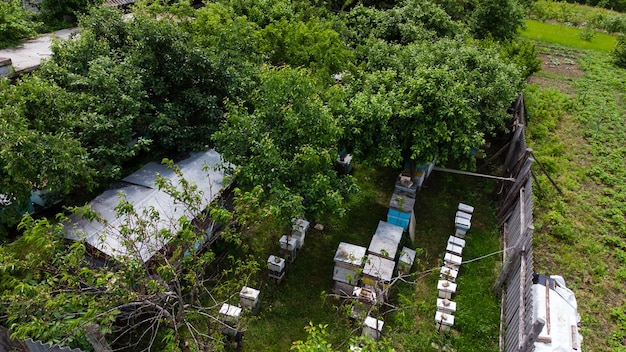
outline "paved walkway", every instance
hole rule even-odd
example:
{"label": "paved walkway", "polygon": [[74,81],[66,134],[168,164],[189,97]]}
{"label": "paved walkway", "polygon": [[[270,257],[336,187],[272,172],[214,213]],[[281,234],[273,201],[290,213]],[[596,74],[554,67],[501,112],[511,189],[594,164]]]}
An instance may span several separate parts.
{"label": "paved walkway", "polygon": [[78,32],[80,28],[70,28],[47,34],[40,37],[33,39],[27,41],[21,45],[13,48],[4,49],[0,50],[0,62],[2,58],[7,58],[11,59],[14,71],[17,74],[30,72],[39,68],[42,59],[51,56],[52,52],[51,50],[52,38],[55,38],[65,40],[71,37],[72,34]]}

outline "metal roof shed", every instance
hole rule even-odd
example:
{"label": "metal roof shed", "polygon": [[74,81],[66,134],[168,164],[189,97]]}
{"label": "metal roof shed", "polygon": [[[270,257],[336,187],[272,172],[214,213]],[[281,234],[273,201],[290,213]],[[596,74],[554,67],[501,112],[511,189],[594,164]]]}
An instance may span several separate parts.
{"label": "metal roof shed", "polygon": [[[71,223],[67,224],[68,238],[76,240],[83,239],[92,246],[109,256],[134,256],[145,263],[167,244],[168,239],[159,235],[162,230],[177,231],[179,227],[178,220],[183,215],[192,218],[196,216],[166,193],[157,189],[155,182],[158,174],[169,180],[180,189],[176,174],[161,164],[151,162],[126,178],[115,187],[103,193],[87,204],[101,216],[101,221],[91,221],[74,216],[70,216]],[[192,154],[189,158],[177,163],[185,179],[196,184],[202,193],[201,207],[208,206],[219,194],[224,185],[224,170],[215,167],[222,164],[219,154],[213,150]],[[134,233],[130,235],[123,233],[123,226],[128,219],[118,216],[115,209],[123,197],[140,213],[154,209],[159,215],[158,221],[152,221],[152,228],[147,232],[140,235]]]}

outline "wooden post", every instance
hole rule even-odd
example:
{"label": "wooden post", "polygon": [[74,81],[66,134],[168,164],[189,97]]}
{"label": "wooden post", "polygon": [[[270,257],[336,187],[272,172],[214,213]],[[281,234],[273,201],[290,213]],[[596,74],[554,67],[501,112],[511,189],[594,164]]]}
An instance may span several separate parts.
{"label": "wooden post", "polygon": [[527,335],[525,337],[519,349],[519,352],[529,352],[534,350],[534,344],[545,325],[545,321],[541,318],[539,318],[533,323],[531,332]]}
{"label": "wooden post", "polygon": [[86,333],[89,341],[93,348],[95,352],[112,352],[112,350],[106,341],[102,333],[98,324],[93,324],[86,327]]}
{"label": "wooden post", "polygon": [[507,280],[512,271],[515,269],[514,265],[518,260],[520,253],[520,249],[517,245],[514,247],[509,249],[510,251],[506,262],[498,278],[494,284],[492,288],[492,292],[498,296],[504,284]]}

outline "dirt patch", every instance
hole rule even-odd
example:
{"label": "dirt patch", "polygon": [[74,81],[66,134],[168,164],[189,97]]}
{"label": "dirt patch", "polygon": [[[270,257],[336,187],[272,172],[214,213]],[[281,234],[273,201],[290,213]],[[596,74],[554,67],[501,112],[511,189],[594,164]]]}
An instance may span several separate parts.
{"label": "dirt patch", "polygon": [[584,75],[584,71],[580,69],[577,61],[575,57],[543,53],[538,56],[542,62],[541,66],[542,70],[539,74],[529,78],[528,83],[533,84],[537,84],[543,88],[556,89],[571,96],[575,95],[575,90],[571,84],[571,81],[579,78]]}
{"label": "dirt patch", "polygon": [[542,69],[544,72],[552,74],[566,78],[579,78],[584,75],[584,71],[580,69],[578,63],[575,58],[558,55],[550,54],[540,54],[539,57],[542,61]]}
{"label": "dirt patch", "polygon": [[531,76],[528,80],[528,84],[538,84],[540,87],[550,89],[555,89],[567,94],[571,96],[575,96],[576,91],[570,84],[567,80],[542,77]]}

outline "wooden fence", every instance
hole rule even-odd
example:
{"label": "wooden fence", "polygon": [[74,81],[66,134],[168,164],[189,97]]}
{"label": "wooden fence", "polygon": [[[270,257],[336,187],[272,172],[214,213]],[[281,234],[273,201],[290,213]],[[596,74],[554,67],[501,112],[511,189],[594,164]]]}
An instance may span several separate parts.
{"label": "wooden fence", "polygon": [[534,342],[538,326],[532,326],[532,294],[533,260],[532,244],[533,224],[532,179],[531,166],[533,162],[531,156],[532,150],[528,148],[525,140],[524,127],[526,120],[526,113],[523,96],[520,96],[516,102],[514,110],[513,136],[509,144],[509,148],[503,169],[503,176],[515,179],[515,181],[501,181],[498,190],[498,200],[499,206],[498,217],[503,226],[504,249],[503,268],[493,288],[494,293],[502,295],[501,337],[500,350],[506,352],[530,352],[534,350]]}

